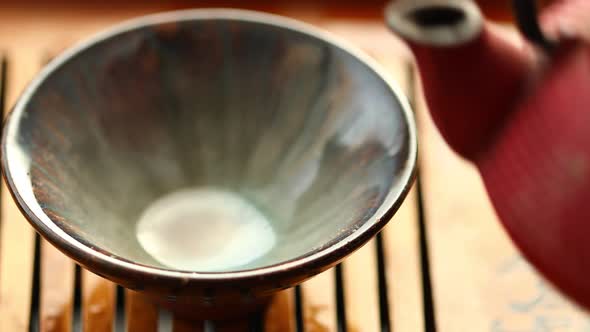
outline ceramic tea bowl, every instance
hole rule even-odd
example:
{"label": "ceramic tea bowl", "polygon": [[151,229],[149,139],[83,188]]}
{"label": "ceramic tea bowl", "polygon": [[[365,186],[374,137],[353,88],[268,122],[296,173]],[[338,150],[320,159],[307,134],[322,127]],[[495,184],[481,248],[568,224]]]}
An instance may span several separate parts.
{"label": "ceramic tea bowl", "polygon": [[254,12],[231,10],[192,10],[148,16],[124,24],[75,47],[50,62],[25,90],[6,122],[2,143],[2,164],[9,189],[24,215],[43,237],[86,268],[125,287],[142,292],[181,313],[183,309],[193,317],[224,317],[257,309],[275,292],[292,286],[331,267],[368,241],[387,223],[402,202],[413,179],[417,147],[413,118],[399,90],[383,77],[369,59],[319,30],[289,19]]}

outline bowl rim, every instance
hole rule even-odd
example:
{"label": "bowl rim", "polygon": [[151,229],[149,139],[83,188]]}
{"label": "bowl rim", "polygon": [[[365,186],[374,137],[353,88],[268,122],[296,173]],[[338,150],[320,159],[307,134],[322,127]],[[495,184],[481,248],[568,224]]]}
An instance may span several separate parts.
{"label": "bowl rim", "polygon": [[[222,8],[205,8],[199,9],[177,10],[147,15],[127,20],[106,29],[74,45],[49,62],[30,82],[23,91],[5,120],[1,144],[1,160],[2,174],[13,199],[21,212],[37,232],[67,255],[92,270],[101,270],[118,271],[116,275],[147,275],[165,279],[181,280],[181,283],[232,280],[253,280],[295,271],[303,271],[324,270],[334,265],[367,242],[384,227],[398,209],[410,190],[416,175],[418,140],[414,116],[407,98],[398,84],[371,58],[358,48],[326,31],[307,23],[283,16],[250,10]],[[44,213],[35,212],[15,184],[10,164],[7,158],[8,145],[15,144],[18,124],[29,102],[43,82],[63,65],[84,51],[99,43],[124,33],[159,24],[198,21],[204,20],[226,20],[267,25],[300,33],[311,37],[343,51],[365,66],[387,85],[398,103],[408,131],[407,146],[408,156],[397,175],[400,180],[392,184],[383,201],[374,213],[359,227],[339,241],[331,241],[328,245],[294,258],[266,266],[244,270],[217,272],[198,272],[163,268],[136,263],[119,256],[99,251],[81,242],[57,225]]]}

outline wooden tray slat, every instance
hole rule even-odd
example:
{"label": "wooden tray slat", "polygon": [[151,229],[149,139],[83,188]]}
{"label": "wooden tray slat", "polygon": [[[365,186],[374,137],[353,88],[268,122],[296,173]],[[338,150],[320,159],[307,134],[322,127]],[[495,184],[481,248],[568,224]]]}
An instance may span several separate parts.
{"label": "wooden tray slat", "polygon": [[301,288],[303,311],[303,318],[305,330],[310,332],[331,331],[337,331],[337,326],[335,280],[335,273],[334,269],[330,269],[302,284]]}
{"label": "wooden tray slat", "polygon": [[[3,181],[2,187],[0,225],[0,331],[23,331],[28,328],[31,305],[32,281],[34,254],[35,233],[16,206]],[[39,68],[40,58],[34,54],[23,54],[23,56],[15,57],[10,57],[8,68],[6,91],[6,105],[12,105],[27,82],[32,78]],[[8,106],[4,111],[8,112]]]}
{"label": "wooden tray slat", "polygon": [[[418,199],[416,193],[416,186],[410,192],[400,208],[382,233],[383,238],[385,275],[387,284],[389,317],[392,331],[405,332],[423,331],[425,327],[423,314],[424,310],[422,295],[422,276],[420,255],[418,205]],[[373,52],[372,54],[391,76],[406,95],[411,95],[414,90],[412,85],[413,79],[413,65],[405,50],[398,51],[403,48],[400,44],[381,52]]]}
{"label": "wooden tray slat", "polygon": [[40,320],[40,328],[42,332],[70,332],[72,329],[72,321],[74,286],[75,264],[47,241],[41,239],[41,255],[40,306],[39,310]]}
{"label": "wooden tray slat", "polygon": [[[141,294],[130,290],[126,290],[125,295],[126,315],[127,331],[132,332],[157,332],[159,311],[157,306],[149,301],[145,300]],[[175,324],[176,328],[180,328],[179,323]]]}
{"label": "wooden tray slat", "polygon": [[84,332],[111,332],[113,329],[113,320],[115,316],[115,284],[86,270],[82,270],[82,308],[83,312],[82,316],[83,322]]}
{"label": "wooden tray slat", "polygon": [[[0,239],[0,331],[23,331],[28,328],[31,304],[34,240],[34,234],[17,211],[10,211],[11,204],[3,194],[2,201],[2,227]],[[22,252],[22,255],[9,254],[13,252]]]}
{"label": "wooden tray slat", "polygon": [[372,240],[345,260],[343,264],[343,274],[346,314],[346,320],[347,328],[354,331],[378,332],[380,327],[378,280],[377,272],[376,249],[375,240]]}
{"label": "wooden tray slat", "polygon": [[266,332],[296,332],[296,322],[294,306],[295,305],[294,298],[294,289],[288,289],[278,294],[274,299],[265,315],[264,330]]}
{"label": "wooden tray slat", "polygon": [[421,269],[419,251],[413,249],[419,246],[418,224],[416,192],[414,188],[409,194],[407,199],[383,233],[383,238],[385,253],[385,262],[389,304],[389,313],[393,331],[402,332],[424,331]]}

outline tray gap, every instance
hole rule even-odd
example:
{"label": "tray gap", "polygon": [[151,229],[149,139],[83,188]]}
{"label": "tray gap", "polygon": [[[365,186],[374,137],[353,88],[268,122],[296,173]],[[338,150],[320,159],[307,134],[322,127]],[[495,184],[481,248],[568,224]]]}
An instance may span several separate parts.
{"label": "tray gap", "polygon": [[336,299],[336,304],[337,320],[338,332],[347,332],[347,325],[345,303],[345,295],[343,275],[342,265],[338,264],[335,268],[335,281],[336,293],[335,291]]}
{"label": "tray gap", "polygon": [[39,234],[35,232],[34,251],[34,260],[32,282],[32,286],[29,322],[29,332],[36,332],[40,330],[40,316],[39,318],[40,310],[40,298],[41,262],[41,239]]}

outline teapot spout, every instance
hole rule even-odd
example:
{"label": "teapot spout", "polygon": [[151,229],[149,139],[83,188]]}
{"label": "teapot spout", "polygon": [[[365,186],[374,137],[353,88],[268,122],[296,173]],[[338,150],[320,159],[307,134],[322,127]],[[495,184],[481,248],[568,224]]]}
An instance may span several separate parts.
{"label": "teapot spout", "polygon": [[386,10],[386,19],[390,28],[407,43],[416,59],[431,116],[440,132],[452,149],[467,159],[475,160],[487,148],[524,91],[535,66],[534,52],[507,40],[485,22],[479,9],[474,2],[461,0],[398,0],[389,5]]}

